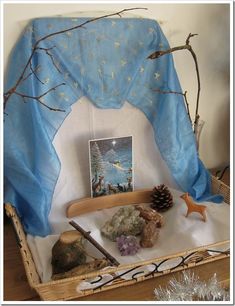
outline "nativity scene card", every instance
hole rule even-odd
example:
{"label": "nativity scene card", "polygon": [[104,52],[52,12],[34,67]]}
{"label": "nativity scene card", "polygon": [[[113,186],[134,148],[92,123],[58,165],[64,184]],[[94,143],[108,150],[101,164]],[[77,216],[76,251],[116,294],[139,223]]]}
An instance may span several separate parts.
{"label": "nativity scene card", "polygon": [[133,191],[133,167],[132,140],[132,136],[128,136],[124,137],[120,137],[97,139],[89,141],[89,151],[90,173],[91,196],[96,197],[124,192],[128,192]]}

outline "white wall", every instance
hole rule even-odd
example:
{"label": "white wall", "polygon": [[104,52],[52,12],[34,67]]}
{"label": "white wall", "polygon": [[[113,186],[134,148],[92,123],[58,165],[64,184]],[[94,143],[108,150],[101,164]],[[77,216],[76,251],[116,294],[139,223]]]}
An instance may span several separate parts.
{"label": "white wall", "polygon": [[[202,132],[200,146],[200,157],[208,168],[214,168],[229,162],[229,48],[229,28],[230,24],[229,17],[229,4],[161,4],[157,3],[153,4],[140,3],[124,4],[61,4],[57,3],[49,4],[5,4],[3,8],[4,18],[4,68],[6,68],[8,56],[12,48],[28,20],[32,18],[59,15],[80,16],[79,12],[88,11],[117,11],[124,8],[135,7],[148,7],[147,11],[143,10],[133,11],[132,15],[142,16],[158,20],[171,46],[184,44],[186,38],[189,33],[197,33],[200,35],[191,39],[191,43],[196,53],[198,58],[201,80],[201,94],[199,112],[202,119],[206,122]],[[193,60],[187,51],[174,53],[175,64],[181,83],[183,90],[187,90],[191,113],[194,114],[197,87],[195,70]]]}

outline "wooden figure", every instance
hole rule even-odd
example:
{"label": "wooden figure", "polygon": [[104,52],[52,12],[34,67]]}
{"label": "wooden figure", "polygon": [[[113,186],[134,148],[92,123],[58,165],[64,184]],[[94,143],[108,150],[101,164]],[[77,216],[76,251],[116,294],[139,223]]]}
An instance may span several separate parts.
{"label": "wooden figure", "polygon": [[187,218],[189,214],[193,212],[197,212],[197,213],[201,214],[203,221],[206,222],[206,212],[205,214],[206,206],[204,205],[200,205],[195,203],[190,196],[189,193],[186,193],[180,196],[185,202],[188,208],[186,216]]}

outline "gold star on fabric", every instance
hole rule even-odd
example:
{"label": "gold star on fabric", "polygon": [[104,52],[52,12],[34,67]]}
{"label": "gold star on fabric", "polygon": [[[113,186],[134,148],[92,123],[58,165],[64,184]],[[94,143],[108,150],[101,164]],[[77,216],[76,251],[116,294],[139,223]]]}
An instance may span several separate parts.
{"label": "gold star on fabric", "polygon": [[157,72],[155,74],[154,72],[154,77],[157,81],[160,77],[160,74]]}
{"label": "gold star on fabric", "polygon": [[106,37],[105,35],[100,35],[96,37],[97,42],[99,42],[99,43],[107,38]]}
{"label": "gold star on fabric", "polygon": [[106,84],[102,84],[102,88],[103,92],[107,92],[107,85]]}
{"label": "gold star on fabric", "polygon": [[94,57],[94,56],[93,52],[89,52],[89,59],[93,59]]}
{"label": "gold star on fabric", "polygon": [[68,79],[69,75],[68,71],[67,73],[64,74],[64,78],[67,79]]}
{"label": "gold star on fabric", "polygon": [[92,34],[96,33],[96,29],[93,29],[88,32]]}
{"label": "gold star on fabric", "polygon": [[50,82],[50,78],[48,76],[43,82],[44,84],[48,84]]}
{"label": "gold star on fabric", "polygon": [[145,83],[144,86],[145,88],[150,89],[151,89],[151,87],[149,83]]}
{"label": "gold star on fabric", "polygon": [[120,42],[115,42],[114,44],[115,48],[119,48],[120,46]]}
{"label": "gold star on fabric", "polygon": [[113,96],[119,96],[120,94],[119,90],[114,90],[116,91],[113,91],[112,95],[113,93]]}
{"label": "gold star on fabric", "polygon": [[71,37],[72,35],[72,33],[73,32],[69,31],[65,33],[68,37]]}
{"label": "gold star on fabric", "polygon": [[65,43],[63,41],[60,45],[65,49],[68,49],[68,45]]}
{"label": "gold star on fabric", "polygon": [[151,26],[148,30],[149,34],[151,34],[155,31],[154,30]]}
{"label": "gold star on fabric", "polygon": [[147,98],[149,102],[150,105],[153,105],[153,100],[149,98]]}
{"label": "gold star on fabric", "polygon": [[114,21],[112,21],[112,26],[113,28],[116,24],[116,22]]}
{"label": "gold star on fabric", "polygon": [[131,96],[135,97],[136,96],[136,92],[132,92],[131,95]]}
{"label": "gold star on fabric", "polygon": [[123,59],[121,61],[121,66],[124,67],[127,63],[127,61]]}
{"label": "gold star on fabric", "polygon": [[138,52],[136,49],[132,48],[131,51],[132,54],[136,55]]}
{"label": "gold star on fabric", "polygon": [[74,58],[75,62],[76,61],[80,60],[80,56],[78,55],[77,54]]}
{"label": "gold star on fabric", "polygon": [[65,97],[65,93],[64,92],[60,92],[59,95],[60,98],[64,98]]}
{"label": "gold star on fabric", "polygon": [[27,32],[32,33],[33,31],[33,26],[28,26],[26,30]]}
{"label": "gold star on fabric", "polygon": [[101,76],[102,75],[102,71],[99,67],[98,72]]}
{"label": "gold star on fabric", "polygon": [[140,73],[143,73],[145,69],[143,68],[145,67],[140,67]]}
{"label": "gold star on fabric", "polygon": [[83,68],[80,69],[81,75],[84,75],[85,71],[85,69]]}
{"label": "gold star on fabric", "polygon": [[41,65],[39,65],[35,68],[35,72],[40,72],[42,68]]}
{"label": "gold star on fabric", "polygon": [[112,70],[111,74],[111,78],[114,79],[115,78],[115,74]]}
{"label": "gold star on fabric", "polygon": [[47,27],[48,29],[52,29],[53,26],[50,24],[48,24]]}
{"label": "gold star on fabric", "polygon": [[128,83],[129,81],[130,83],[132,79],[129,75],[127,78]]}

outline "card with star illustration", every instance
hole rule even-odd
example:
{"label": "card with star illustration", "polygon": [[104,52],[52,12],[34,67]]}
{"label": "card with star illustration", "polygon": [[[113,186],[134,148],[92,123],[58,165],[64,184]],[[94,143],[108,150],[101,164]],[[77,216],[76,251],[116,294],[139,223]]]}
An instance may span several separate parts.
{"label": "card with star illustration", "polygon": [[124,137],[120,137],[97,139],[89,141],[89,152],[90,174],[91,196],[96,197],[113,194],[133,191],[133,171],[132,136],[128,136]]}

